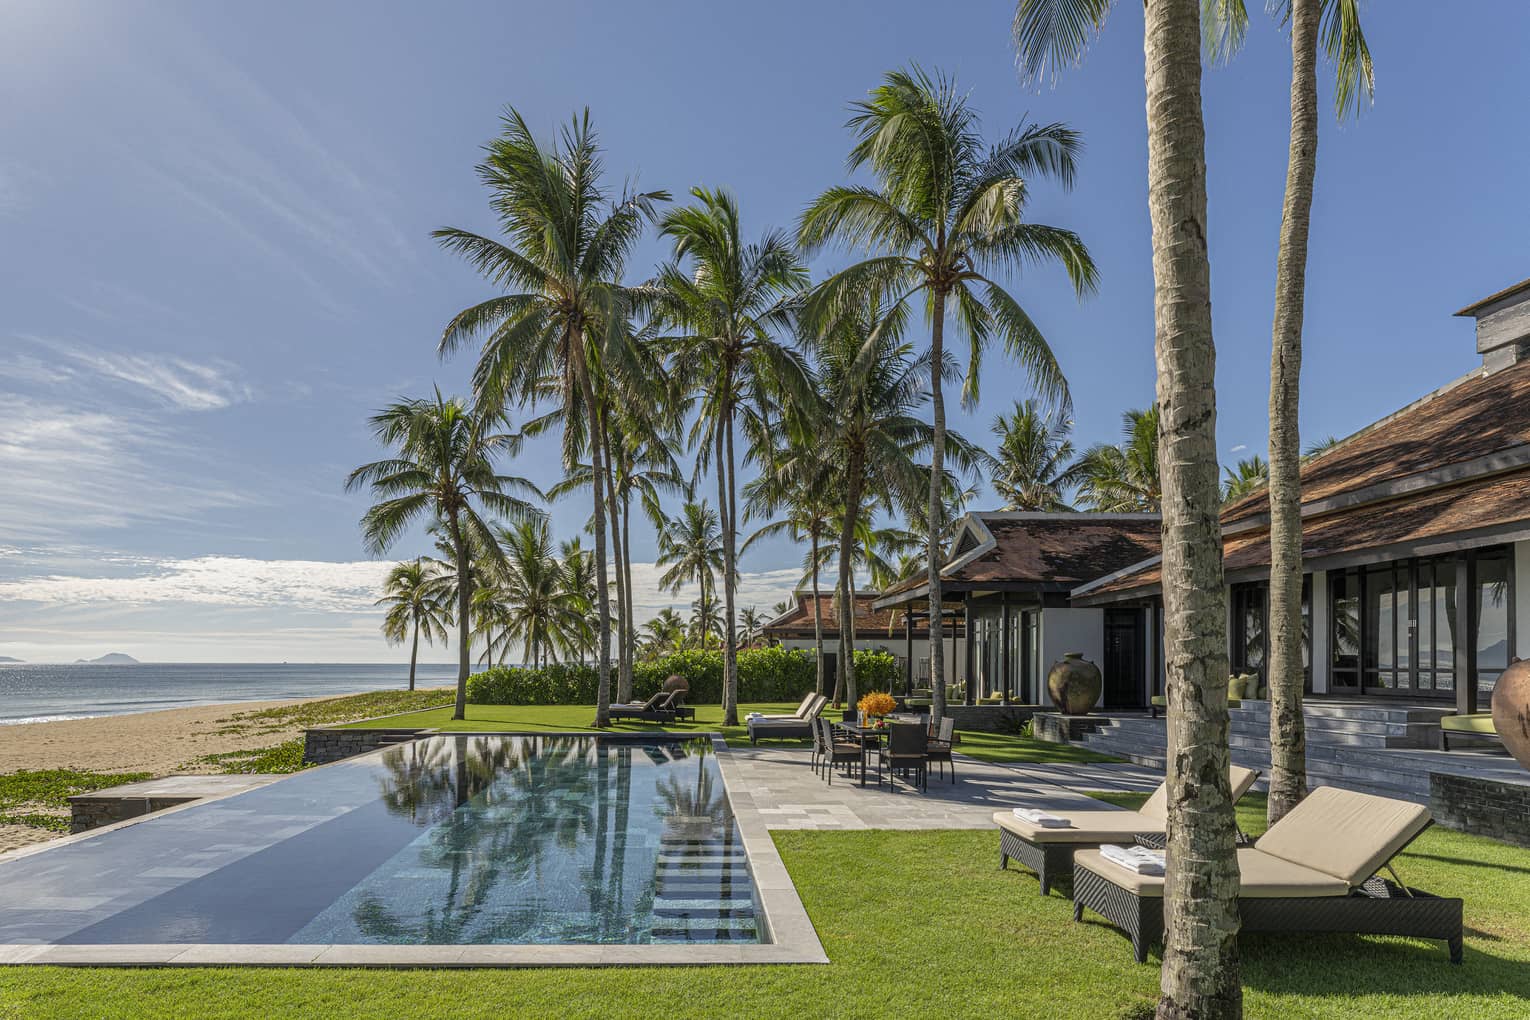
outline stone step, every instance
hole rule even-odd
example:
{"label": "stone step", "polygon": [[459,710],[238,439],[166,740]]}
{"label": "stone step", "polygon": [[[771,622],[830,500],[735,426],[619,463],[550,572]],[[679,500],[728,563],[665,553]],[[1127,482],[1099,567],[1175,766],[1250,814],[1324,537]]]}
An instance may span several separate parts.
{"label": "stone step", "polygon": [[[1455,707],[1448,705],[1367,705],[1348,702],[1339,703],[1309,700],[1304,702],[1304,713],[1310,721],[1329,719],[1392,722],[1437,722],[1441,716],[1453,712]],[[1240,706],[1228,709],[1234,718],[1267,719],[1270,711],[1268,701],[1244,701]]]}

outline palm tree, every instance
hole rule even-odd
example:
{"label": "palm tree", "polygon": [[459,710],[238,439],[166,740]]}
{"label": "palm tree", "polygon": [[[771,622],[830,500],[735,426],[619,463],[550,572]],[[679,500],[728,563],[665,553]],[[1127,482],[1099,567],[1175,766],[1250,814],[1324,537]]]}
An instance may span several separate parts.
{"label": "palm tree", "polygon": [[723,621],[719,611],[719,604],[714,591],[704,591],[691,603],[692,613],[689,638],[698,648],[708,648],[715,642],[721,642]]}
{"label": "palm tree", "polygon": [[555,553],[549,525],[544,518],[497,530],[504,553],[501,590],[503,594],[501,652],[513,645],[522,648],[529,664],[542,666],[563,656],[577,654],[583,643],[586,599],[584,594],[567,588],[564,566]]}
{"label": "palm tree", "polygon": [[735,597],[737,586],[737,487],[734,443],[736,409],[754,399],[756,391],[770,385],[799,393],[806,390],[805,373],[786,348],[773,339],[772,332],[788,325],[787,300],[807,286],[807,276],[786,234],[772,231],[754,244],[743,243],[737,201],[726,191],[695,188],[691,192],[697,203],[666,213],[660,224],[661,233],[674,241],[674,263],[660,269],[658,284],[660,318],[684,331],[675,355],[699,383],[701,407],[693,436],[701,448],[700,463],[711,457],[716,468],[721,525],[724,616],[724,725],[737,725],[737,670],[735,640]]}
{"label": "palm tree", "polygon": [[493,461],[500,452],[515,445],[512,435],[485,433],[493,420],[469,410],[462,401],[444,399],[438,390],[433,399],[400,400],[370,418],[377,440],[394,449],[394,457],[360,466],[347,478],[347,492],[366,487],[378,501],[361,518],[362,533],[370,552],[383,553],[410,525],[428,518],[441,523],[449,540],[456,572],[456,620],[459,630],[459,668],[453,720],[464,719],[470,659],[472,561],[476,555],[497,555],[497,544],[481,509],[510,520],[529,519],[538,512],[516,492],[539,497],[536,487],[523,478],[497,474]]}
{"label": "palm tree", "polygon": [[1160,416],[1158,405],[1144,410],[1129,410],[1123,414],[1123,442],[1118,446],[1099,444],[1085,451],[1076,467],[1080,498],[1093,510],[1099,512],[1159,512],[1163,498],[1159,467],[1159,438]]}
{"label": "palm tree", "polygon": [[[1168,833],[1169,868],[1165,881],[1165,937],[1158,1016],[1216,1018],[1241,1016],[1242,997],[1237,944],[1239,876],[1235,852],[1236,829],[1228,773],[1226,602],[1220,524],[1213,341],[1207,223],[1205,136],[1201,99],[1199,0],[1150,0],[1143,6],[1148,154],[1148,192],[1153,245],[1157,402],[1162,411],[1159,460],[1164,512],[1162,564],[1168,670]],[[1111,0],[1017,0],[1013,31],[1023,74],[1033,81],[1077,61],[1110,12]]]}
{"label": "palm tree", "polygon": [[579,625],[572,630],[570,651],[573,656],[584,662],[593,653],[600,624],[597,614],[599,603],[597,588],[598,580],[592,553],[584,549],[577,537],[560,543],[559,597],[566,600],[579,619]]}
{"label": "palm tree", "polygon": [[[1301,596],[1302,583],[1301,450],[1298,424],[1306,268],[1318,138],[1317,52],[1320,38],[1336,71],[1335,108],[1340,119],[1352,108],[1357,115],[1374,84],[1372,61],[1360,22],[1358,0],[1285,0],[1277,6],[1291,36],[1290,120],[1288,162],[1277,262],[1269,400],[1269,440],[1268,497],[1270,520],[1269,660],[1271,765],[1268,818],[1272,825],[1307,794],[1305,727],[1302,705],[1304,678]],[[1203,0],[1204,35],[1210,55],[1228,59],[1241,45],[1248,24],[1244,0]]]}
{"label": "palm tree", "polygon": [[1229,503],[1238,500],[1265,486],[1269,479],[1269,466],[1263,458],[1256,455],[1250,458],[1239,460],[1235,467],[1226,467],[1223,485],[1223,503]]}
{"label": "palm tree", "polygon": [[1341,440],[1334,436],[1330,435],[1310,443],[1303,450],[1302,456],[1304,461],[1317,457],[1340,445]]}
{"label": "palm tree", "polygon": [[443,247],[465,256],[490,282],[515,292],[499,295],[462,311],[448,323],[439,345],[443,356],[482,336],[484,340],[474,374],[475,393],[486,407],[499,408],[514,400],[524,405],[542,396],[548,374],[556,377],[559,404],[565,412],[563,455],[566,469],[577,465],[581,449],[589,449],[592,484],[599,644],[596,727],[609,726],[611,626],[607,554],[608,499],[604,443],[604,405],[597,399],[596,382],[605,365],[623,360],[631,295],[618,283],[632,251],[665,192],[629,193],[610,204],[601,182],[603,166],[587,110],[568,127],[550,148],[540,145],[517,110],[507,110],[503,134],[488,146],[488,155],[478,169],[508,242],[502,242],[454,227],[434,232]]}
{"label": "palm tree", "polygon": [[669,521],[658,537],[657,565],[668,569],[658,578],[661,588],[677,593],[687,584],[693,582],[698,585],[702,598],[716,594],[716,574],[722,565],[723,546],[719,535],[717,514],[703,501],[684,503],[679,517]]}
{"label": "palm tree", "polygon": [[744,640],[746,644],[752,647],[761,639],[763,628],[767,620],[752,604],[741,611],[739,621],[742,627]]}
{"label": "palm tree", "polygon": [[447,641],[446,627],[452,623],[450,606],[440,582],[445,564],[432,558],[419,557],[395,565],[385,578],[382,597],[374,604],[388,607],[382,626],[384,635],[390,644],[399,644],[412,636],[409,678],[409,691],[415,690],[418,646],[422,635],[429,644]]}
{"label": "palm tree", "polygon": [[1070,438],[1073,422],[1058,410],[1045,410],[1034,398],[1016,402],[1011,413],[994,418],[992,433],[999,442],[991,482],[1007,510],[1050,512],[1072,510],[1065,494],[1077,484],[1078,469],[1074,463],[1074,447]]}
{"label": "palm tree", "polygon": [[[785,533],[796,541],[808,540],[804,581],[809,581],[813,610],[816,675],[815,692],[823,695],[827,671],[823,635],[823,617],[820,584],[823,562],[824,539],[829,533],[833,505],[826,483],[827,465],[812,422],[805,429],[800,419],[785,431],[785,442],[765,456],[770,468],[745,486],[746,517],[769,517],[784,507],[787,516],[762,526],[745,541],[744,552],[758,540]],[[774,430],[764,429],[753,446],[765,448],[782,437]],[[784,601],[773,607],[773,616],[779,616],[792,609],[792,603]]]}
{"label": "palm tree", "polygon": [[[906,303],[886,309],[872,296],[856,306],[846,306],[812,343],[819,367],[822,406],[828,410],[818,428],[818,443],[837,483],[839,536],[838,555],[839,672],[846,700],[853,704],[858,696],[854,665],[854,565],[858,555],[870,557],[872,543],[868,532],[875,506],[887,510],[919,506],[927,478],[918,457],[932,446],[934,429],[920,417],[930,386],[928,363],[912,358],[912,347],[901,340],[908,307]],[[945,436],[952,461],[965,469],[975,466],[982,456],[954,432]],[[954,365],[943,363],[948,382],[955,379]]]}
{"label": "palm tree", "polygon": [[643,641],[644,650],[650,655],[655,657],[681,650],[686,641],[686,624],[682,616],[671,607],[666,607],[643,625],[644,636]]}
{"label": "palm tree", "polygon": [[[877,188],[848,185],[828,189],[807,208],[799,226],[799,242],[810,252],[835,239],[872,255],[823,282],[805,311],[809,319],[825,318],[868,293],[890,294],[894,310],[921,293],[932,329],[929,358],[934,428],[926,513],[929,596],[933,607],[941,602],[941,549],[946,421],[942,378],[945,361],[944,333],[948,310],[953,312],[970,350],[963,397],[970,405],[977,400],[982,351],[993,337],[1021,362],[1043,393],[1064,403],[1067,387],[1047,341],[1017,300],[984,272],[1015,270],[1034,261],[1061,261],[1078,293],[1094,290],[1097,272],[1085,246],[1073,232],[1024,220],[1030,176],[1051,176],[1070,187],[1080,144],[1077,134],[1062,124],[1030,125],[1014,130],[985,152],[978,132],[978,117],[949,78],[933,79],[918,68],[888,73],[867,100],[855,104],[849,125],[855,137],[848,167],[870,169]],[[943,686],[936,684],[931,715],[937,723],[945,712]],[[943,652],[932,646],[932,668],[941,669]]]}

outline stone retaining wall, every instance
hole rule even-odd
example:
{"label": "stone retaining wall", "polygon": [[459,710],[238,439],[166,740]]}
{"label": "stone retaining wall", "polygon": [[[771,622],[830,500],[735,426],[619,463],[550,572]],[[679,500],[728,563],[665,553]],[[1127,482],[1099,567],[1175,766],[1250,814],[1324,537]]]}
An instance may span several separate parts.
{"label": "stone retaining wall", "polygon": [[1099,717],[1067,715],[1055,712],[1037,712],[1033,718],[1033,735],[1036,739],[1050,742],[1067,744],[1079,742],[1085,734],[1093,732],[1099,728],[1103,720]]}
{"label": "stone retaining wall", "polygon": [[184,796],[150,797],[114,797],[106,796],[98,798],[71,798],[71,833],[79,833],[188,802],[200,798]]}
{"label": "stone retaining wall", "polygon": [[387,746],[405,742],[430,730],[423,728],[348,729],[324,727],[306,730],[303,761],[308,764],[322,765]]}
{"label": "stone retaining wall", "polygon": [[1429,809],[1437,823],[1452,829],[1493,838],[1520,846],[1530,847],[1530,783],[1514,783],[1485,778],[1434,772],[1429,775]]}

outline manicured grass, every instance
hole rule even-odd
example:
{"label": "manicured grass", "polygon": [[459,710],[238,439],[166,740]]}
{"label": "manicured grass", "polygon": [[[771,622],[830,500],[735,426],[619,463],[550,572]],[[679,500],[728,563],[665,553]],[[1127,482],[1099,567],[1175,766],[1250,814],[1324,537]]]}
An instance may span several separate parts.
{"label": "manicured grass", "polygon": [[[444,730],[574,731],[591,729],[595,706],[503,706],[467,705],[465,721],[452,721],[450,707],[415,713],[375,723],[364,722],[349,724],[357,729],[375,725],[394,727],[432,727]],[[1028,737],[962,731],[958,752],[989,762],[1108,762],[1118,760],[1071,746],[1038,741]],[[698,705],[694,721],[667,723],[617,721],[610,729],[618,731],[720,732],[732,746],[748,746],[746,727],[723,727],[721,705]],[[740,706],[740,719],[753,710],[768,714],[792,712],[798,705],[794,704],[755,704]],[[781,742],[790,746],[805,746],[805,740]]]}
{"label": "manicured grass", "polygon": [[67,833],[70,825],[68,797],[150,778],[150,773],[100,773],[66,769],[24,770],[0,776],[0,824],[24,825]]}
{"label": "manicured grass", "polygon": [[[349,1020],[474,1016],[521,1017],[740,1017],[1037,1016],[1089,1019],[1145,1016],[1159,985],[1156,965],[1135,965],[1126,938],[1096,919],[1075,925],[1067,899],[1038,897],[1035,879],[1019,869],[997,870],[996,838],[988,831],[892,832],[777,832],[776,841],[832,962],[828,966],[489,971],[0,969],[0,1018],[345,1017]],[[1429,889],[1466,897],[1468,930],[1465,965],[1452,968],[1441,945],[1407,940],[1351,937],[1249,937],[1242,941],[1248,1016],[1264,1018],[1523,1018],[1530,1010],[1530,852],[1446,831],[1430,831],[1402,861],[1405,877]]]}

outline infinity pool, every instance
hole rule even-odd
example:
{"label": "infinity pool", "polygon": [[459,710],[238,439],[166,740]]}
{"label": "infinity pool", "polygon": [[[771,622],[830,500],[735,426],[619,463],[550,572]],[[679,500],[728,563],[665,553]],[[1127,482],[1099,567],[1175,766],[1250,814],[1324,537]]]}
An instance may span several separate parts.
{"label": "infinity pool", "polygon": [[462,736],[430,737],[292,776],[269,786],[190,808],[0,864],[0,943],[103,944],[149,943],[398,945],[748,943],[762,942],[755,886],[710,740],[617,740],[587,736]]}

